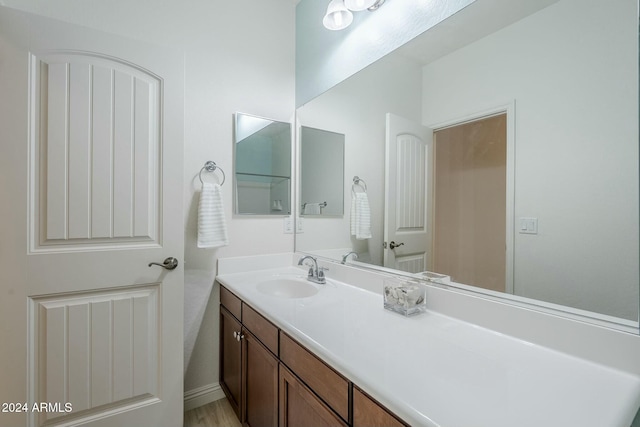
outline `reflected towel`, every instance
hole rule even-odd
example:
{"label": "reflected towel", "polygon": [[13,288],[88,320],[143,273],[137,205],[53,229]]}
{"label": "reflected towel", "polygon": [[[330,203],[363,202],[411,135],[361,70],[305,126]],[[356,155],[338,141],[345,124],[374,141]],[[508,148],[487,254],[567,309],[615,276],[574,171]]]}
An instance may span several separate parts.
{"label": "reflected towel", "polygon": [[302,212],[306,215],[319,215],[321,214],[321,210],[320,203],[305,203],[304,212]]}
{"label": "reflected towel", "polygon": [[228,236],[223,204],[222,199],[221,185],[205,182],[202,187],[199,203],[198,212],[198,229],[197,244],[198,248],[213,248],[228,245]]}
{"label": "reflected towel", "polygon": [[358,192],[356,193],[352,193],[351,216],[350,221],[351,231],[351,235],[360,240],[368,239],[372,237],[371,232],[371,216],[367,192]]}

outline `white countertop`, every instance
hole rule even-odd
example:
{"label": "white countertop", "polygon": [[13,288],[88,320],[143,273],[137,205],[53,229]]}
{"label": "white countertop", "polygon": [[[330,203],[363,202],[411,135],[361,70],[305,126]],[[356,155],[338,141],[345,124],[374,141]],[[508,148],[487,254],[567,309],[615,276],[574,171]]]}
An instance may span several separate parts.
{"label": "white countertop", "polygon": [[618,370],[506,335],[429,310],[416,316],[406,317],[383,309],[382,295],[330,279],[326,285],[317,285],[319,293],[309,298],[289,299],[266,295],[256,289],[257,282],[280,276],[305,276],[307,271],[293,267],[218,275],[218,281],[345,376],[411,425],[450,427],[629,427],[640,404],[640,376]]}

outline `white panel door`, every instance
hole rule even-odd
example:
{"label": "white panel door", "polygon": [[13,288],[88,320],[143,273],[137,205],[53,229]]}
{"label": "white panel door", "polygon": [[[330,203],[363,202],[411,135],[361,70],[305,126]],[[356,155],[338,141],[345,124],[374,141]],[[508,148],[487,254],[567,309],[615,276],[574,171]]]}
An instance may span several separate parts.
{"label": "white panel door", "polygon": [[386,117],[386,160],[385,177],[384,266],[414,273],[428,270],[432,235],[430,213],[432,185],[431,180],[432,149],[433,130],[394,114],[388,113]]}
{"label": "white panel door", "polygon": [[177,426],[182,424],[183,380],[183,267],[170,270],[148,264],[183,255],[182,173],[183,141],[183,56],[165,49],[80,27],[0,7],[0,173],[0,343],[0,401],[14,404],[0,415],[0,426],[86,425],[91,426]]}

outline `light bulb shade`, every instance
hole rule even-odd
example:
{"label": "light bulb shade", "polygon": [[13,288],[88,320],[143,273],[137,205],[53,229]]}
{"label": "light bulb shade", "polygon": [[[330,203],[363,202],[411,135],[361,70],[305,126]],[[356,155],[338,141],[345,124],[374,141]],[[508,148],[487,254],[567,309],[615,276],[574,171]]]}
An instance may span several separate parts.
{"label": "light bulb shade", "polygon": [[327,12],[323,20],[323,24],[327,29],[334,30],[340,30],[349,26],[353,20],[353,15],[345,6],[343,0],[333,0],[328,4]]}
{"label": "light bulb shade", "polygon": [[345,5],[349,10],[354,11],[361,11],[367,9],[372,6],[376,3],[376,0],[344,0]]}

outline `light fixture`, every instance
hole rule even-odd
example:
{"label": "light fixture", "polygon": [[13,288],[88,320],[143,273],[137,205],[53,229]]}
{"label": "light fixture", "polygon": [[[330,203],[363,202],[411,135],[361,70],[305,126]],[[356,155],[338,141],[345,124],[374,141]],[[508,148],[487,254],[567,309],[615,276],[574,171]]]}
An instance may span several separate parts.
{"label": "light fixture", "polygon": [[332,0],[329,4],[325,15],[323,21],[324,26],[328,29],[333,30],[340,30],[349,26],[353,19],[353,14],[346,8],[343,0]]}
{"label": "light fixture", "polygon": [[368,6],[368,10],[373,12],[374,11],[376,10],[385,3],[385,0],[376,0],[369,8]]}
{"label": "light fixture", "polygon": [[367,9],[375,4],[377,0],[345,0],[345,5],[349,10],[354,11],[361,11]]}
{"label": "light fixture", "polygon": [[353,15],[350,11],[361,11],[363,10],[376,11],[386,0],[332,0],[329,4],[325,15],[323,21],[324,26],[328,29],[333,30],[341,30],[349,26],[353,20]]}

